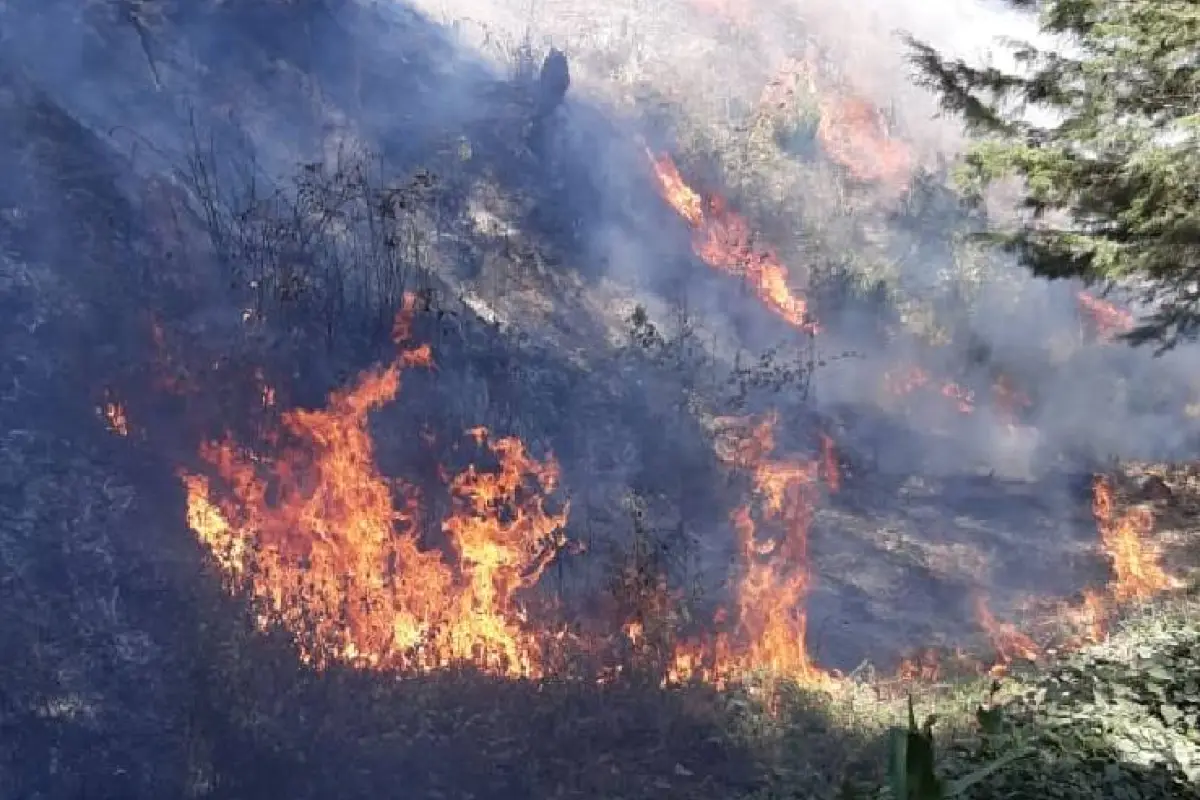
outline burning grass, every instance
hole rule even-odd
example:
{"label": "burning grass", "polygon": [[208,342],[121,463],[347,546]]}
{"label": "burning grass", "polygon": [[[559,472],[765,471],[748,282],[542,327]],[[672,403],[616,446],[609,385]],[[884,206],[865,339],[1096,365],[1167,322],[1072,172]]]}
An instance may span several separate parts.
{"label": "burning grass", "polygon": [[[581,736],[604,752],[581,755],[587,786],[566,775],[563,764],[528,766],[531,783],[487,784],[483,768],[472,778],[485,793],[506,792],[695,793],[716,771],[683,755],[698,746],[690,737],[698,730],[715,730],[722,758],[744,747],[762,754],[784,773],[788,791],[828,787],[855,772],[869,780],[885,724],[900,716],[899,696],[913,691],[951,706],[958,721],[991,677],[1010,673],[1025,663],[1045,663],[1048,643],[994,614],[985,595],[974,604],[979,628],[993,643],[988,656],[929,657],[879,681],[838,674],[822,666],[810,650],[807,606],[814,580],[807,546],[816,509],[841,486],[836,440],[825,434],[811,453],[777,452],[778,414],[722,420],[716,456],[748,489],[728,521],[737,556],[718,615],[669,634],[666,658],[621,672],[589,669],[628,643],[637,651],[656,619],[613,619],[607,634],[585,634],[557,611],[540,578],[568,546],[569,505],[559,496],[559,467],[552,457],[533,458],[522,439],[468,430],[482,461],[442,475],[449,509],[429,525],[430,506],[416,485],[383,476],[368,425],[369,414],[397,397],[405,370],[432,367],[432,351],[408,341],[409,304],[398,322],[396,359],[334,391],[322,409],[284,411],[254,450],[229,437],[205,445],[199,455],[204,467],[184,472],[190,526],[229,576],[231,586],[247,588],[257,631],[278,635],[300,653],[299,691],[362,692],[364,676],[405,677],[380,702],[412,707],[413,714],[382,715],[397,735],[418,741],[429,735],[454,749],[480,749],[479,765],[570,758],[536,740]],[[704,197],[688,186],[670,158],[651,158],[664,197],[693,231],[696,255],[710,267],[745,282],[767,310],[807,337],[820,333],[797,282],[774,251],[757,243],[749,222],[716,194]],[[1097,482],[1096,514],[1104,549],[1113,566],[1113,582],[1052,613],[1080,621],[1091,639],[1100,639],[1118,607],[1170,584],[1145,540],[1153,519],[1143,511],[1117,514],[1108,483]],[[980,403],[972,391],[915,369],[882,383],[896,397],[932,388],[965,415]],[[797,774],[817,765],[793,754],[797,741],[810,741],[815,731],[838,740],[818,777]],[[604,738],[654,721],[658,742],[629,752]],[[1018,392],[998,379],[993,402],[1012,413]],[[533,702],[539,713],[513,737],[503,731]],[[468,735],[449,733],[464,715],[486,719]],[[380,758],[394,750],[384,735],[363,736]],[[268,748],[281,735],[251,726],[249,736]],[[330,742],[319,737],[299,748],[299,764]],[[271,691],[242,673],[252,696]],[[670,615],[677,603],[666,590],[660,613]],[[617,715],[590,710],[605,703],[622,707]],[[354,725],[341,719],[330,726],[344,736]],[[485,701],[452,700],[478,691]],[[103,415],[119,434],[111,408]]]}
{"label": "burning grass", "polygon": [[[816,583],[809,546],[815,513],[842,485],[834,437],[794,452],[782,444],[780,414],[725,419],[715,448],[731,479],[745,487],[728,520],[734,555],[723,610],[674,633],[665,663],[625,671],[618,680],[561,663],[574,649],[592,657],[624,637],[636,646],[658,621],[651,617],[610,619],[610,631],[595,642],[560,618],[543,576],[569,547],[570,497],[553,457],[535,457],[524,440],[472,427],[463,450],[477,462],[442,475],[443,507],[431,502],[422,487],[384,475],[368,422],[372,413],[396,398],[410,370],[429,369],[433,354],[399,330],[396,358],[349,381],[318,408],[284,410],[260,377],[247,395],[272,423],[255,445],[231,435],[208,442],[180,477],[188,496],[187,523],[238,593],[237,602],[207,597],[197,611],[193,663],[184,664],[192,796],[380,797],[401,787],[415,796],[544,797],[802,796],[827,794],[842,778],[877,779],[883,729],[902,714],[902,696],[911,692],[964,730],[993,675],[1018,673],[1021,661],[1047,662],[1043,641],[994,613],[986,596],[976,608],[998,658],[932,654],[894,676],[835,675],[812,653],[808,606]],[[685,184],[672,163],[660,157],[654,164],[669,200],[693,231],[697,255],[710,267],[747,283],[768,311],[807,336],[818,330],[785,258],[759,243],[749,221],[721,197],[703,198]],[[1091,638],[1100,639],[1117,605],[1139,601],[1164,587],[1167,575],[1145,537],[1153,520],[1146,509],[1126,512],[1109,483],[1097,483],[1096,514],[1113,581],[1054,614],[1078,611]],[[883,148],[883,167],[861,161],[887,132],[877,117],[849,101],[824,113],[818,135],[833,159],[859,179],[891,184],[901,147]],[[137,446],[142,430],[119,397],[110,394],[98,411],[116,446]],[[163,364],[162,391],[194,394],[206,383],[179,364]],[[926,374],[900,393],[931,387],[970,414],[977,397]],[[46,506],[69,505],[69,492],[19,477],[22,463],[5,468],[19,492],[47,491]],[[131,664],[153,649],[122,633],[111,647]],[[88,610],[94,620],[111,623],[128,600],[115,594]],[[46,712],[21,721],[38,731],[68,704],[46,701]],[[82,561],[112,562],[85,540]],[[85,529],[97,510],[89,507],[68,522]],[[94,505],[115,507],[129,501],[111,492]],[[48,656],[32,633],[26,640],[37,660]],[[656,612],[669,617],[676,605],[669,592]],[[63,658],[57,681],[68,683],[72,666]],[[55,727],[51,754],[69,737]],[[658,588],[662,576],[652,573],[642,582]]]}
{"label": "burning grass", "polygon": [[[494,466],[472,466],[444,476],[450,511],[438,524],[444,544],[431,544],[421,533],[422,499],[417,487],[379,474],[367,414],[396,397],[403,369],[433,366],[431,350],[408,342],[413,307],[410,301],[396,322],[399,353],[387,368],[366,371],[352,386],[332,393],[326,409],[286,411],[263,439],[269,449],[257,454],[228,439],[205,444],[199,453],[207,471],[182,473],[189,497],[188,523],[234,582],[246,581],[263,610],[259,625],[281,624],[296,636],[303,660],[321,668],[340,663],[407,674],[465,666],[508,677],[550,677],[572,650],[597,654],[622,638],[639,648],[649,621],[640,614],[600,641],[582,638],[569,622],[542,613],[556,605],[537,590],[543,572],[568,545],[569,503],[552,512],[547,504],[558,488],[558,464],[532,457],[517,437],[494,439],[482,427],[467,432]],[[729,516],[739,559],[730,578],[730,604],[719,609],[710,631],[696,637],[679,631],[660,679],[663,684],[700,682],[729,687],[754,674],[836,693],[844,679],[820,667],[808,653],[806,607],[812,576],[807,550],[814,511],[842,485],[834,440],[823,433],[813,454],[785,457],[775,452],[776,414],[763,417],[717,419],[716,455],[732,473],[748,478],[749,498]],[[1010,622],[996,619],[985,596],[975,598],[976,617],[996,653],[994,663],[959,658],[960,667],[973,662],[975,675],[1002,673],[1012,662],[1039,662],[1045,647],[1102,639],[1106,623],[1125,605],[1150,598],[1174,585],[1149,537],[1154,513],[1140,505],[1117,512],[1113,485],[1102,477],[1095,482],[1093,512],[1113,577],[1107,587],[1088,589],[1079,603],[1048,604],[1042,612],[1078,629],[1080,639],[1037,641]],[[900,665],[900,677],[937,675],[937,665]]]}
{"label": "burning grass", "polygon": [[[1088,591],[1079,604],[1060,602],[1045,612],[1082,634],[1075,639],[1038,638],[994,614],[982,594],[975,603],[978,623],[991,642],[992,658],[929,651],[889,676],[831,673],[809,654],[806,606],[812,583],[807,541],[815,509],[842,485],[834,438],[823,434],[811,455],[778,452],[778,416],[718,418],[714,447],[725,468],[747,480],[748,496],[729,519],[739,561],[731,574],[730,601],[702,635],[671,631],[668,657],[615,672],[566,667],[575,657],[602,657],[622,639],[637,650],[658,620],[646,615],[615,623],[607,641],[586,637],[555,613],[538,580],[568,544],[569,505],[550,512],[549,498],[559,490],[556,463],[532,458],[521,441],[474,429],[467,435],[491,463],[443,475],[451,502],[436,545],[417,533],[422,499],[415,487],[380,475],[367,423],[368,413],[396,397],[405,370],[432,367],[432,352],[409,341],[410,305],[397,326],[398,356],[384,369],[368,370],[319,410],[282,412],[280,430],[265,437],[269,450],[255,454],[231,440],[207,444],[201,454],[207,471],[185,473],[191,527],[237,584],[247,585],[256,609],[254,627],[300,651],[297,692],[341,692],[352,703],[366,675],[405,674],[375,701],[408,712],[386,714],[390,735],[363,734],[364,748],[382,758],[395,752],[392,735],[414,743],[431,734],[445,746],[475,750],[470,780],[482,791],[561,791],[622,796],[697,796],[720,784],[735,796],[764,791],[830,791],[841,781],[879,782],[887,727],[903,718],[903,698],[913,695],[943,716],[946,742],[977,741],[972,714],[981,702],[997,702],[996,678],[1011,692],[1026,685],[1029,666],[1054,663],[1047,650],[1101,641],[1119,609],[1156,595],[1172,585],[1147,537],[1155,517],[1147,507],[1121,505],[1115,483],[1097,479],[1093,507],[1101,547],[1112,565],[1110,584]],[[484,764],[513,763],[532,760],[524,777],[489,783]],[[605,737],[647,725],[658,732],[632,750]],[[247,663],[233,684],[257,699],[270,694]],[[580,753],[543,749],[542,741],[567,737],[585,742]],[[676,602],[665,587],[658,614],[671,615]],[[282,735],[252,727],[246,735],[265,743]],[[504,733],[527,707],[537,707],[513,735]],[[355,724],[343,719],[326,725],[344,736]],[[326,744],[290,744],[302,754]],[[713,763],[696,761],[696,752],[709,752]],[[460,728],[463,713],[479,722]],[[764,763],[776,777],[762,781]],[[954,757],[949,769],[971,761]]]}

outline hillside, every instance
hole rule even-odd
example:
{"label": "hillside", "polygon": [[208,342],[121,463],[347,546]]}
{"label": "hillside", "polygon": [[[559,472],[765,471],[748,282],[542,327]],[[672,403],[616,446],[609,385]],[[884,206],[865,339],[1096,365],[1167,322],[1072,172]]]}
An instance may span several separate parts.
{"label": "hillside", "polygon": [[[721,3],[549,5],[535,23],[507,7],[442,19],[423,6],[319,0],[244,3],[10,1],[0,5],[0,325],[7,357],[0,368],[0,609],[0,798],[217,798],[800,797],[875,792],[885,781],[888,726],[904,720],[904,697],[939,715],[940,768],[954,776],[1033,742],[1042,750],[976,785],[973,796],[1085,797],[1126,784],[1138,797],[1179,797],[1196,787],[1194,584],[1198,573],[1195,350],[1153,359],[1107,338],[1126,321],[1121,306],[1073,287],[1034,281],[1000,256],[966,245],[962,234],[983,223],[949,189],[945,159],[956,134],[927,120],[921,96],[843,38],[831,4],[743,19]],[[565,47],[572,78],[564,99],[540,70],[552,44]],[[979,732],[976,705],[1005,702],[1003,732]],[[1094,674],[1105,684],[1085,698],[1057,692]]]}

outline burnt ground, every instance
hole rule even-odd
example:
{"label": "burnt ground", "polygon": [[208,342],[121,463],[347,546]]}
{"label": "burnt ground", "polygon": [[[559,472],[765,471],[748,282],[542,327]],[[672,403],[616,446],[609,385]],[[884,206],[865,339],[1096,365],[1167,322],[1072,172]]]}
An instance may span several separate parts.
{"label": "burnt ground", "polygon": [[[769,783],[778,751],[801,748],[818,769],[795,778],[812,791],[829,790],[844,774],[873,773],[873,735],[834,723],[825,709],[797,705],[783,739],[748,730],[747,703],[700,689],[663,692],[652,683],[506,682],[469,674],[410,679],[339,670],[319,674],[299,664],[285,636],[255,632],[242,599],[231,599],[185,525],[177,468],[191,462],[200,439],[251,424],[246,373],[260,365],[280,387],[283,402],[311,403],[389,351],[369,304],[339,306],[336,342],[320,339],[328,320],[303,324],[320,302],[279,315],[290,324],[248,334],[235,323],[243,296],[230,289],[200,222],[184,220],[172,246],[157,233],[163,207],[126,152],[64,108],[75,98],[45,90],[46,71],[0,62],[0,281],[0,324],[5,355],[0,394],[0,599],[3,660],[0,675],[0,796],[18,798],[257,797],[380,797],[402,790],[417,797],[732,797]],[[380,457],[386,472],[412,470],[415,432],[432,424],[447,442],[461,429],[483,422],[552,450],[564,460],[566,490],[576,501],[571,536],[620,551],[633,527],[618,502],[629,485],[656,501],[655,527],[711,543],[708,581],[720,584],[733,544],[722,521],[739,496],[715,463],[705,431],[673,399],[688,383],[636,349],[586,344],[605,340],[609,325],[586,314],[597,302],[592,278],[572,275],[570,226],[545,208],[569,193],[539,188],[538,161],[466,112],[445,127],[468,131],[503,196],[521,212],[523,233],[500,245],[466,224],[446,223],[460,260],[442,274],[432,262],[419,279],[433,286],[492,286],[492,301],[510,318],[503,327],[476,318],[469,305],[448,303],[456,320],[426,318],[420,330],[438,348],[438,376],[411,380],[400,403],[379,415]],[[816,589],[810,605],[812,649],[823,664],[849,670],[866,658],[885,664],[906,646],[972,642],[971,593],[985,585],[998,613],[1025,593],[1069,592],[1104,579],[1086,495],[1064,476],[1060,487],[973,477],[938,479],[850,470],[846,489],[820,510],[812,541]],[[276,27],[278,38],[257,44],[301,71],[323,76],[333,98],[342,68],[317,56],[338,49],[297,46],[329,29],[263,13],[265,19],[204,20],[216,40],[235,28]],[[424,159],[451,173],[442,133],[405,142],[402,123],[368,115],[365,124],[403,173]],[[270,94],[261,56],[227,62],[199,96],[208,103],[243,80],[256,108]],[[179,399],[154,387],[164,364],[149,332],[156,317],[203,394]],[[354,90],[363,109],[382,107],[400,65],[384,60]],[[413,52],[429,56],[420,80],[436,87],[437,60],[450,58],[433,28],[412,20]],[[559,580],[584,596],[605,583],[607,564],[574,557]],[[1190,559],[1189,506],[1182,501],[1163,512],[1173,559]],[[135,433],[125,438],[110,433],[96,408],[111,397],[126,404]],[[154,83],[153,71],[135,57],[102,77],[109,82]],[[127,113],[144,122],[156,108],[132,101]],[[682,268],[702,270],[664,237]],[[451,203],[438,209],[451,221],[469,212]],[[91,22],[102,35],[133,29]],[[1169,477],[1177,485],[1194,479],[1178,469]],[[99,35],[94,58],[114,42]]]}
{"label": "burnt ground", "polygon": [[[0,543],[4,662],[0,670],[0,796],[17,798],[250,797],[377,797],[397,790],[423,797],[674,796],[741,791],[761,780],[755,757],[733,735],[717,704],[653,687],[514,683],[468,675],[404,681],[363,673],[314,673],[300,665],[288,641],[255,632],[241,601],[229,599],[183,522],[183,495],[173,472],[189,460],[200,438],[239,424],[238,355],[212,306],[225,300],[219,281],[149,260],[163,245],[146,237],[155,207],[129,187],[126,159],[69,115],[18,68],[6,63],[3,73],[3,158],[4,348],[2,480],[5,511]],[[214,393],[201,403],[166,396],[152,387],[164,366],[150,336],[150,318],[162,320],[170,341],[186,339],[192,375]],[[97,407],[110,398],[125,402],[134,431],[125,439],[109,433]],[[473,375],[464,364],[459,380],[483,380],[509,363],[494,342]],[[236,340],[276,374],[290,361],[258,340]],[[286,395],[319,396],[338,376],[321,371]],[[570,376],[568,365],[544,363],[538,372]],[[357,358],[372,361],[369,343]],[[526,392],[545,388],[525,380]]]}

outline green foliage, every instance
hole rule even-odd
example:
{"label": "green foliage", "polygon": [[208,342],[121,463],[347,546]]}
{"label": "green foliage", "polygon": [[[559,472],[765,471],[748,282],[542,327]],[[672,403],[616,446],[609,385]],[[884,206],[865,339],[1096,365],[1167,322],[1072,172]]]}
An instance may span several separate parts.
{"label": "green foliage", "polygon": [[[1200,6],[1190,0],[1052,0],[1042,4],[1041,30],[1051,42],[1043,47],[1025,42],[1010,42],[1017,69],[975,68],[962,61],[945,59],[931,46],[909,39],[920,82],[939,93],[945,109],[962,116],[978,139],[965,158],[959,177],[971,200],[982,201],[984,190],[1002,178],[1017,177],[1023,181],[1023,217],[1015,229],[991,231],[985,236],[1015,252],[1037,276],[1134,285],[1153,309],[1128,336],[1133,343],[1158,342],[1164,349],[1200,333],[1200,141]],[[1034,6],[1027,0],[1008,0],[1014,6]]]}

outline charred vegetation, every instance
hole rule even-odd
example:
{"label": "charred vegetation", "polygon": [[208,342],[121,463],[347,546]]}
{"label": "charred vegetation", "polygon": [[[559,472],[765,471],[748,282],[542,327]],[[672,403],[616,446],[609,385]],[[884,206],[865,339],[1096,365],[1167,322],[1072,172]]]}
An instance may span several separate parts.
{"label": "charred vegetation", "polygon": [[[885,778],[886,723],[902,717],[905,693],[970,709],[1001,676],[1013,690],[1034,684],[1020,670],[1099,640],[1121,612],[1182,586],[1196,562],[1193,469],[1145,461],[1111,467],[1100,455],[1128,438],[1096,434],[1062,403],[1066,380],[1100,372],[1128,388],[1146,375],[1140,365],[1088,347],[1120,311],[1087,306],[1076,329],[1032,345],[989,328],[1003,288],[987,281],[996,264],[944,233],[973,227],[934,167],[918,170],[901,124],[830,76],[809,47],[720,148],[685,109],[638,108],[631,122],[588,94],[588,55],[513,46],[508,75],[416,11],[338,3],[8,3],[0,12],[0,282],[5,361],[0,370],[0,609],[0,728],[0,797],[375,798],[402,789],[419,798],[825,796]],[[1175,385],[1132,415],[1140,432],[1172,417],[1187,389]],[[1118,748],[1075,772],[1139,774],[1138,761]],[[930,287],[911,265],[955,262],[956,280]],[[80,66],[49,53],[55,35],[79,44]],[[1191,765],[1174,763],[1137,786],[1166,787]],[[1154,747],[1184,752],[1178,724]]]}

